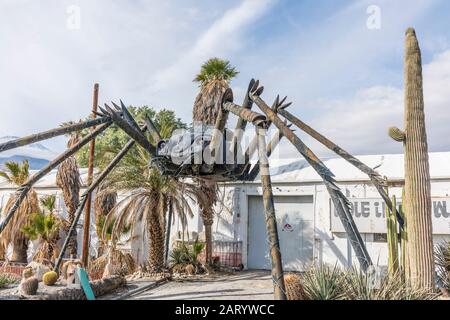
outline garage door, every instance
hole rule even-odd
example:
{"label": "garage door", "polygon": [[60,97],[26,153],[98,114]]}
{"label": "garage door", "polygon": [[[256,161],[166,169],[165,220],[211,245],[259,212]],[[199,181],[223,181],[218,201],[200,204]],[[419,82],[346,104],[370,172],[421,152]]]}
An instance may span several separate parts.
{"label": "garage door", "polygon": [[[313,226],[313,196],[276,196],[274,198],[279,238],[284,269],[288,271],[302,271],[307,264],[311,263],[313,256],[313,243],[314,239]],[[248,196],[248,203],[249,214],[248,227],[248,268],[253,269],[271,269],[271,263],[269,255],[269,248],[267,239],[263,201],[261,196]]]}

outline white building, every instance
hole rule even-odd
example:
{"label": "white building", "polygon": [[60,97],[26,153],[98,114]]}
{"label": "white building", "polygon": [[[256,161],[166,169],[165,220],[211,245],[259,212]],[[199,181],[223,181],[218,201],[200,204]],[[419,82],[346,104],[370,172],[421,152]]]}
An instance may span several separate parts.
{"label": "white building", "polygon": [[[329,195],[321,179],[303,159],[283,166],[271,167],[272,183],[283,263],[286,270],[302,270],[304,266],[313,262],[319,262],[349,266],[358,264],[339,219],[334,213]],[[216,207],[217,214],[213,228],[215,240],[241,242],[242,263],[246,269],[270,269],[262,200],[262,189],[259,181],[248,183],[226,183],[220,185],[221,200]],[[384,203],[366,175],[341,158],[324,161],[325,165],[333,172],[338,185],[353,205],[355,221],[374,264],[381,266],[387,265],[386,222],[384,216]],[[431,190],[433,203],[433,238],[435,243],[450,239],[450,152],[443,153],[430,153]],[[359,156],[360,160],[388,178],[395,186],[389,188],[390,195],[395,195],[400,203],[401,199],[404,172],[403,167],[403,154],[389,155]],[[189,232],[202,234],[203,229],[200,216],[196,216],[189,221]],[[175,225],[176,230],[181,230],[180,225]]]}
{"label": "white building", "polygon": [[[308,263],[319,262],[349,266],[358,264],[339,219],[334,214],[329,195],[321,179],[305,161],[303,159],[284,165],[276,166],[271,162],[272,182],[283,262],[286,270],[302,270]],[[229,264],[242,263],[246,269],[270,269],[262,200],[262,189],[259,181],[243,183],[228,183],[220,184],[220,200],[216,206],[216,217],[213,227],[214,237],[218,247],[217,251],[229,251],[229,245],[234,245],[233,251],[240,257]],[[371,184],[367,176],[344,160],[336,158],[324,161],[325,165],[334,173],[337,183],[354,207],[354,218],[374,264],[384,267],[387,263],[386,223],[384,216],[383,203],[377,191]],[[450,240],[450,152],[430,153],[431,192],[433,199],[433,231],[435,243],[445,240]],[[390,195],[395,195],[400,203],[404,173],[403,168],[403,155],[391,155],[359,156],[360,160],[388,178],[394,187],[389,188]],[[38,195],[58,194],[57,207],[64,216],[65,210],[62,198],[55,184],[56,171],[53,171],[35,186]],[[198,214],[189,220],[185,236],[191,239],[204,233],[200,215]],[[8,184],[0,181],[0,209],[4,206],[14,188]],[[175,220],[172,226],[171,238],[172,242],[181,236],[183,230],[179,221]],[[95,226],[91,220],[91,249],[95,251],[96,243]],[[79,243],[82,243],[82,229],[78,230]],[[86,171],[82,168],[82,179],[86,182]],[[222,260],[228,255],[221,255]],[[79,221],[80,228],[84,222]]]}

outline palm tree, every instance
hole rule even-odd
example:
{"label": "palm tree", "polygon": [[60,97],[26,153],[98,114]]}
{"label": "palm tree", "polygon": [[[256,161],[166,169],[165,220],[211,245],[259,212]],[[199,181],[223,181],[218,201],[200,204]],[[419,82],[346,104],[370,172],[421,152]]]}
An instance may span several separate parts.
{"label": "palm tree", "polygon": [[[195,100],[193,111],[193,121],[208,125],[214,125],[221,107],[220,103],[224,92],[229,87],[229,83],[239,72],[232,66],[229,61],[218,59],[220,58],[211,58],[201,66],[201,70],[194,80],[200,83],[200,91]],[[212,260],[212,226],[214,219],[214,213],[213,208],[217,200],[217,193],[218,191],[217,184],[214,182],[198,179],[199,188],[208,196],[209,201],[203,205],[200,205],[201,214],[205,230],[205,245],[206,260],[207,264],[211,264]]]}
{"label": "palm tree", "polygon": [[[16,262],[27,263],[27,253],[29,238],[20,229],[30,222],[30,218],[33,213],[39,212],[39,204],[37,194],[32,188],[28,193],[11,220],[1,234],[1,241],[3,244],[5,252],[7,247],[11,242],[13,245],[13,251],[11,260]],[[6,170],[4,171],[0,171],[0,176],[4,178],[10,183],[16,186],[22,185],[29,178],[29,164],[27,160],[23,160],[22,164],[12,161],[5,162],[4,166]],[[12,194],[9,198],[4,208],[3,214],[7,213],[14,203],[16,199],[16,195]]]}
{"label": "palm tree", "polygon": [[148,269],[152,272],[160,272],[164,267],[166,213],[170,202],[184,227],[187,222],[187,215],[192,217],[193,213],[188,200],[201,199],[200,201],[205,202],[207,197],[201,195],[196,186],[161,174],[157,169],[149,167],[149,154],[139,147],[138,156],[133,158],[133,165],[126,164],[116,169],[116,173],[110,178],[115,180],[113,184],[118,190],[130,192],[127,196],[116,205],[107,216],[103,228],[104,238],[106,238],[107,226],[112,225],[111,239],[114,247],[123,237],[124,230],[128,228],[132,239],[142,237],[147,239],[147,247]]}
{"label": "palm tree", "polygon": [[[65,231],[67,232],[74,220],[74,215],[79,202],[79,195],[81,184],[80,175],[75,156],[69,157],[61,163],[58,169],[56,177],[56,183],[63,193],[64,202],[66,206],[68,215],[67,220],[68,224],[66,226]],[[77,256],[77,237],[76,230],[73,231],[68,247],[69,256]],[[80,132],[75,132],[70,135],[67,145],[68,149],[78,143],[81,138]]]}
{"label": "palm tree", "polygon": [[48,211],[47,214],[43,213],[33,213],[29,223],[21,229],[23,233],[27,235],[30,240],[40,240],[40,246],[33,258],[34,261],[42,262],[46,261],[54,261],[57,257],[59,253],[59,249],[56,242],[59,240],[59,234],[63,221],[54,214],[56,203],[56,195],[50,195],[42,198],[41,201],[41,205]]}
{"label": "palm tree", "polygon": [[95,194],[94,203],[95,220],[96,226],[96,230],[99,241],[98,256],[102,255],[104,250],[105,244],[102,237],[102,230],[106,217],[112,209],[116,206],[117,200],[117,192],[108,187],[108,183],[102,183],[98,188]]}

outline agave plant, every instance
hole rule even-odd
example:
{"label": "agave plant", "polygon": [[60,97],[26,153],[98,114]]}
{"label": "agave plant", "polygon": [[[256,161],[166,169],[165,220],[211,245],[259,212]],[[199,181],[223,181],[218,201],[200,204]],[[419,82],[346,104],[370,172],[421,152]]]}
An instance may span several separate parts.
{"label": "agave plant", "polygon": [[200,242],[197,238],[191,245],[187,245],[183,242],[179,243],[176,248],[172,249],[170,256],[170,263],[172,267],[176,265],[185,264],[198,264],[198,257],[204,248],[204,243]]}
{"label": "agave plant", "polygon": [[9,285],[16,284],[20,282],[20,277],[16,276],[15,274],[7,273],[0,273],[0,289]]}
{"label": "agave plant", "polygon": [[441,283],[441,287],[448,292],[450,289],[450,242],[446,241],[448,242],[443,242],[437,245],[435,249],[435,263],[436,261],[438,279]]}
{"label": "agave plant", "polygon": [[40,244],[39,248],[33,256],[33,260],[41,262],[45,260],[52,261],[56,259],[60,251],[57,242],[59,239],[59,233],[63,224],[63,220],[55,215],[54,212],[56,205],[56,195],[47,195],[40,200],[41,204],[47,212],[47,214],[38,212],[31,215],[29,223],[21,229],[23,233],[27,235],[32,240],[39,240]]}

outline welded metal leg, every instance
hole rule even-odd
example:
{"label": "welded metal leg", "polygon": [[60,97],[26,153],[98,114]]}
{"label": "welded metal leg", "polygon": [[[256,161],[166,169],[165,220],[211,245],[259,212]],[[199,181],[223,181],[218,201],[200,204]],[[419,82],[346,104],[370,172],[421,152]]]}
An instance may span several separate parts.
{"label": "welded metal leg", "polygon": [[[268,159],[270,157],[272,153],[278,145],[280,141],[283,137],[282,133],[279,130],[272,138],[268,145],[267,146],[267,155]],[[254,181],[260,171],[260,165],[259,161],[258,161],[248,174],[244,177],[243,176],[243,180],[248,181]]]}
{"label": "welded metal leg", "polygon": [[311,166],[321,177],[329,193],[335,207],[337,213],[346,231],[349,240],[352,245],[361,267],[365,272],[372,262],[351,214],[351,209],[349,201],[344,195],[336,184],[332,173],[319,158],[315,155],[313,151],[306,146],[303,141],[292,132],[289,128],[265,102],[258,96],[258,95],[250,93],[250,97],[282,133],[296,148],[299,152]]}
{"label": "welded metal leg", "polygon": [[99,125],[103,123],[110,122],[111,120],[108,116],[103,116],[96,119],[92,119],[72,124],[31,135],[23,137],[8,141],[4,143],[0,144],[0,152],[6,151],[12,149],[17,148],[51,138],[67,134],[72,132]]}
{"label": "welded metal leg", "polygon": [[284,279],[281,254],[277,226],[272,189],[267,154],[265,138],[265,130],[259,127],[256,127],[256,131],[258,139],[258,151],[260,164],[261,180],[263,191],[263,200],[269,248],[272,265],[272,278],[274,285],[274,298],[278,300],[287,300]]}

